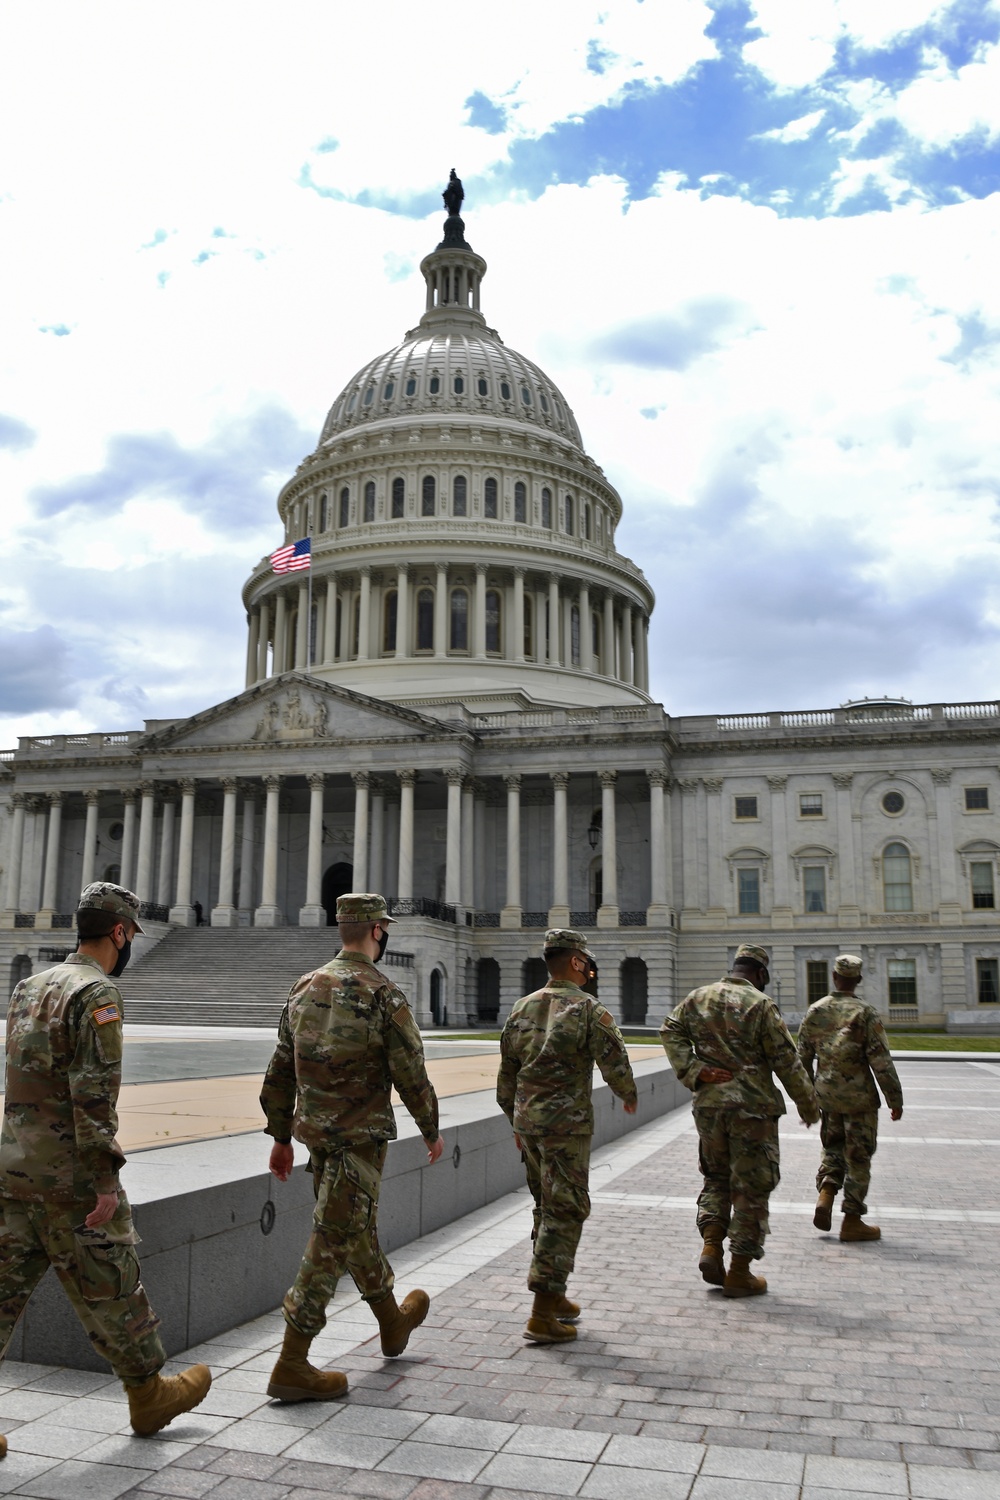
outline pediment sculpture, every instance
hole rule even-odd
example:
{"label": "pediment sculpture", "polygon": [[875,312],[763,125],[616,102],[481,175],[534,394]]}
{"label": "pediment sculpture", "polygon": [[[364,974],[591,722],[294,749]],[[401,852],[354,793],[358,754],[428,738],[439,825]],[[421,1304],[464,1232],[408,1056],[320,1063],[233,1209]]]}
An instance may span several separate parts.
{"label": "pediment sculpture", "polygon": [[253,740],[263,742],[288,739],[299,740],[328,737],[328,706],[325,700],[311,694],[304,704],[298,687],[292,687],[284,695],[272,697],[268,702],[252,735]]}

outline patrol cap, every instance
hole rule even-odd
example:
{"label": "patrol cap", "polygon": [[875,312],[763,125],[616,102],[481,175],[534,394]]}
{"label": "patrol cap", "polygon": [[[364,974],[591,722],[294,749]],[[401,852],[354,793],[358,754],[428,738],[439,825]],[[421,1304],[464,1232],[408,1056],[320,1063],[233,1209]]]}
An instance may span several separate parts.
{"label": "patrol cap", "polygon": [[558,950],[579,952],[593,959],[584,934],[577,930],[561,928],[554,928],[546,931],[543,943],[543,951]]}
{"label": "patrol cap", "polygon": [[862,974],[862,961],[860,957],[852,954],[842,954],[837,957],[833,966],[833,972],[841,977],[859,979]]}
{"label": "patrol cap", "polygon": [[142,934],[144,930],[139,923],[140,899],[136,894],[119,885],[107,882],[93,882],[82,891],[76,911],[91,910],[105,911],[120,919],[134,923],[137,932]]}
{"label": "patrol cap", "polygon": [[741,943],[736,950],[735,961],[746,959],[764,968],[769,968],[769,956],[766,950],[759,945],[748,943]]}
{"label": "patrol cap", "polygon": [[355,893],[342,894],[337,900],[336,917],[337,922],[356,923],[395,922],[395,918],[389,916],[385,899],[382,895],[374,893]]}

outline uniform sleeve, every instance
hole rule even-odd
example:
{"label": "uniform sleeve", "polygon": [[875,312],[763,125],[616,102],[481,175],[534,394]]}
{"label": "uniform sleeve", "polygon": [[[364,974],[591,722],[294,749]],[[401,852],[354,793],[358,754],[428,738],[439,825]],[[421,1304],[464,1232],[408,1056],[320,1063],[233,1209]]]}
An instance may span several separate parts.
{"label": "uniform sleeve", "polygon": [[437,1096],[426,1072],[422,1040],[420,1033],[405,997],[401,991],[391,988],[387,992],[385,1043],[390,1075],[394,1087],[428,1143],[433,1144],[439,1136],[439,1117]]}
{"label": "uniform sleeve", "polygon": [[67,1075],[73,1114],[73,1124],[77,1156],[83,1172],[90,1176],[96,1194],[111,1194],[119,1190],[119,1171],[126,1158],[117,1141],[118,1119],[116,1109],[121,1082],[122,1041],[121,996],[114,986],[99,985],[87,990],[85,1006],[81,1014],[76,1048]]}
{"label": "uniform sleeve", "polygon": [[876,1011],[870,1010],[866,1018],[866,1054],[868,1062],[889,1109],[899,1109],[903,1108],[903,1096],[900,1081],[892,1059],[884,1026]]}
{"label": "uniform sleeve", "polygon": [[762,1033],[763,1049],[772,1069],[796,1104],[800,1117],[812,1125],[820,1120],[821,1109],[813,1084],[798,1055],[787,1027],[773,1003],[768,1002],[764,1011]]}
{"label": "uniform sleeve", "polygon": [[260,1104],[267,1121],[264,1131],[280,1143],[289,1143],[292,1138],[297,1085],[296,1081],[294,1047],[286,1002],[279,1021],[277,1044],[267,1069],[260,1097]]}
{"label": "uniform sleeve", "polygon": [[636,1084],[624,1040],[611,1014],[603,1004],[592,1002],[590,1034],[591,1054],[604,1080],[616,1095],[626,1103],[634,1102],[637,1098]]}
{"label": "uniform sleeve", "polygon": [[816,1056],[815,1045],[808,1026],[808,1018],[806,1018],[799,1029],[797,1045],[798,1056],[810,1080],[814,1082],[815,1078],[815,1066]]}
{"label": "uniform sleeve", "polygon": [[703,1063],[697,1056],[687,1029],[683,1002],[664,1021],[660,1030],[660,1039],[674,1072],[682,1084],[693,1092],[697,1087]]}
{"label": "uniform sleeve", "polygon": [[516,1098],[517,1080],[520,1064],[511,1044],[511,1034],[508,1020],[501,1034],[500,1045],[500,1061],[498,1073],[496,1095],[498,1105],[513,1125],[513,1121]]}

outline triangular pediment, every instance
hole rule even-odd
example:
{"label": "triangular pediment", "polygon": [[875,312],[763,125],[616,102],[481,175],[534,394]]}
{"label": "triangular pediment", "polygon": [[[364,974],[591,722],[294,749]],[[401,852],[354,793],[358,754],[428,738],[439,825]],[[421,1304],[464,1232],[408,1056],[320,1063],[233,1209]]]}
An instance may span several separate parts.
{"label": "triangular pediment", "polygon": [[299,672],[290,672],[254,685],[236,697],[154,732],[144,741],[146,751],[170,749],[278,743],[326,744],[401,739],[453,737],[462,732],[453,724],[448,724],[424,714],[345,689]]}

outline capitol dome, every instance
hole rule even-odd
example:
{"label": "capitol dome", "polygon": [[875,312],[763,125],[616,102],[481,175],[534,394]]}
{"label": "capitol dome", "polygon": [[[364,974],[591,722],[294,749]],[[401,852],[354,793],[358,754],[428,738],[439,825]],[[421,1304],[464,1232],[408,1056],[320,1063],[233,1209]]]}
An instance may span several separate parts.
{"label": "capitol dome", "polygon": [[249,626],[247,683],[295,668],[382,699],[431,709],[457,703],[483,711],[648,702],[647,629],[654,596],[640,570],[615,550],[614,533],[622,512],[620,497],[585,450],[576,420],[564,395],[535,363],[505,345],[479,308],[486,263],[465,240],[460,184],[454,176],[445,197],[449,212],[442,241],[420,264],[426,287],[424,314],[395,348],[372,359],[345,385],[328,412],[316,450],[302,463],[277,500],[286,543],[311,538],[312,573],[275,574],[263,558],[243,589]]}

